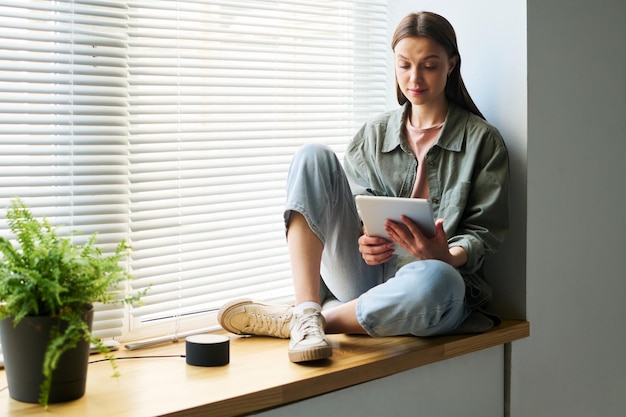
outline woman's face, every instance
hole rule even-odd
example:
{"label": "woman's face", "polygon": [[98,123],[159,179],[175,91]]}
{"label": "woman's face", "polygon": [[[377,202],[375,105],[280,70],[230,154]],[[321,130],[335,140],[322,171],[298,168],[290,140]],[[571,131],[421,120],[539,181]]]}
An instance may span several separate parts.
{"label": "woman's face", "polygon": [[452,71],[457,61],[457,57],[449,58],[444,48],[434,40],[424,37],[410,37],[399,40],[394,49],[396,78],[401,91],[414,106],[427,105],[438,105],[445,102],[445,89],[448,76]]}

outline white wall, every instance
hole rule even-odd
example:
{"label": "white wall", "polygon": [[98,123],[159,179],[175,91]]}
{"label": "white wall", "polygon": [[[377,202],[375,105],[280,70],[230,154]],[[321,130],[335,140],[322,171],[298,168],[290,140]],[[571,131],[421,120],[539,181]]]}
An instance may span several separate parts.
{"label": "white wall", "polygon": [[531,324],[531,337],[513,344],[512,393],[511,416],[516,417],[568,416],[626,416],[626,360],[623,352],[626,341],[626,272],[624,265],[626,226],[626,163],[626,3],[621,0],[574,1],[570,0],[528,0],[528,209],[527,314]]}
{"label": "white wall", "polygon": [[502,347],[495,347],[490,349],[417,368],[377,380],[310,399],[258,414],[259,417],[433,417],[502,417],[503,404],[502,379],[504,364]]}

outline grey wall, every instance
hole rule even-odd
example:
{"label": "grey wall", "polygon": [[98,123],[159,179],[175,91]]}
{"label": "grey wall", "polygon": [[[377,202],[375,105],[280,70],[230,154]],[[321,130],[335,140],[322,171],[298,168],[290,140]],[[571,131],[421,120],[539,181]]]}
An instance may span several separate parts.
{"label": "grey wall", "polygon": [[621,0],[574,1],[568,0],[528,0],[528,193],[527,314],[531,324],[531,337],[513,344],[512,413],[513,417],[569,416],[622,416],[626,414],[626,360],[623,353],[626,342],[626,273],[624,268],[626,225],[626,163],[626,3]]}

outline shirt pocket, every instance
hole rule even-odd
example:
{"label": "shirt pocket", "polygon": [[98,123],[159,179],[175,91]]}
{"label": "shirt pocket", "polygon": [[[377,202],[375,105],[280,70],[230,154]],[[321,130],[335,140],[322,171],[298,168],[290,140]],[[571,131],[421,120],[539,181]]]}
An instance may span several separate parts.
{"label": "shirt pocket", "polygon": [[471,187],[471,182],[459,182],[453,187],[444,191],[441,196],[440,206],[438,216],[439,217],[444,219],[444,224],[446,231],[449,236],[456,230],[467,205],[468,198]]}

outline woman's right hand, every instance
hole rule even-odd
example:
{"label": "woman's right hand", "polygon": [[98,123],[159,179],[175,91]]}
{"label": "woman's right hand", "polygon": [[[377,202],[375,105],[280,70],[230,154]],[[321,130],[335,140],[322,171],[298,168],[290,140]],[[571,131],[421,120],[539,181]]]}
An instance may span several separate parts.
{"label": "woman's right hand", "polygon": [[365,233],[358,238],[359,250],[366,264],[371,265],[378,265],[386,262],[392,259],[394,251],[394,243],[384,238],[370,236]]}

